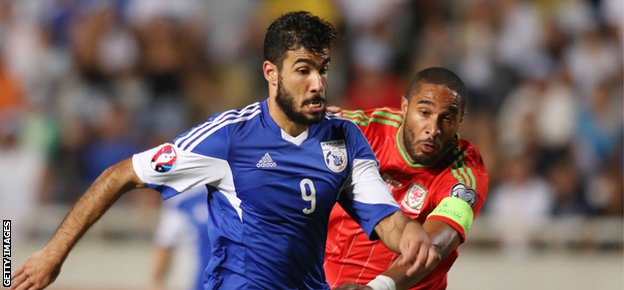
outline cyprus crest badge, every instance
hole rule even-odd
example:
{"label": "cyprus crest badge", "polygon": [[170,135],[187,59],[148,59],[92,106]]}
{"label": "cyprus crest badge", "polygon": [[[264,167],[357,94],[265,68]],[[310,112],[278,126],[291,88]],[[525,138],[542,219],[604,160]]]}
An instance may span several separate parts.
{"label": "cyprus crest badge", "polygon": [[348,161],[347,152],[345,142],[344,140],[336,140],[332,141],[328,141],[320,143],[323,153],[323,157],[326,165],[332,172],[339,173],[343,171],[347,167]]}

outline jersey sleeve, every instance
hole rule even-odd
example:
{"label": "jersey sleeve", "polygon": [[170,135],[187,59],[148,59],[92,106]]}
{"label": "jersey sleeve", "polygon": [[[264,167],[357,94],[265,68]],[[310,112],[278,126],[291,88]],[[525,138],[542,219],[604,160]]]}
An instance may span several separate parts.
{"label": "jersey sleeve", "polygon": [[151,188],[161,192],[164,200],[196,186],[208,185],[219,188],[225,179],[232,177],[226,173],[231,172],[227,159],[230,139],[227,130],[206,131],[196,130],[196,128],[210,127],[207,122],[180,136],[173,143],[167,143],[134,155],[132,159],[134,169],[139,178]]}
{"label": "jersey sleeve", "polygon": [[347,138],[350,142],[351,146],[348,148],[352,150],[349,154],[353,161],[350,176],[343,186],[343,192],[340,196],[338,201],[345,210],[362,228],[371,240],[379,239],[374,231],[374,227],[384,218],[393,213],[400,210],[399,206],[392,196],[390,191],[383,181],[379,173],[378,163],[370,147],[361,133],[354,124],[348,124],[347,129]]}
{"label": "jersey sleeve", "polygon": [[[459,204],[468,210],[467,214],[472,215],[470,223],[476,218],[485,202],[488,192],[488,176],[480,156],[477,151],[469,152],[463,157],[467,160],[463,162],[457,163],[441,175],[432,188],[434,209],[427,219],[436,219],[446,222],[460,234],[462,242],[465,241],[467,233],[466,226],[458,223],[456,219],[450,218],[444,214],[438,214],[440,206],[446,206],[447,204],[441,205],[445,198],[451,198],[456,204],[461,203],[465,204]],[[463,201],[459,203],[455,198]]]}

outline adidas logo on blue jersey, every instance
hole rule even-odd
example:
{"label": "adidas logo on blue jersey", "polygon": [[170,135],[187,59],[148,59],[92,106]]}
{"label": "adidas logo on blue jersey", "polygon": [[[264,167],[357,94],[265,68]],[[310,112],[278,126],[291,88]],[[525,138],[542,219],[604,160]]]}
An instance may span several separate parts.
{"label": "adidas logo on blue jersey", "polygon": [[277,165],[272,159],[268,152],[264,154],[264,155],[259,161],[256,165],[259,168],[276,167]]}

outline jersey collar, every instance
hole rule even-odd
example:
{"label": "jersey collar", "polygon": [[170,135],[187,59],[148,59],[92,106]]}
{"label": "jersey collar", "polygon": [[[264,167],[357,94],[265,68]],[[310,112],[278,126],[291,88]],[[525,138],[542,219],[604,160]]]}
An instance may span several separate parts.
{"label": "jersey collar", "polygon": [[292,136],[280,128],[270,115],[268,105],[268,99],[260,103],[262,112],[262,117],[266,126],[267,127],[278,136],[284,140],[288,142],[292,143],[298,146],[302,144],[307,139],[309,134],[310,128],[309,128],[298,136]]}

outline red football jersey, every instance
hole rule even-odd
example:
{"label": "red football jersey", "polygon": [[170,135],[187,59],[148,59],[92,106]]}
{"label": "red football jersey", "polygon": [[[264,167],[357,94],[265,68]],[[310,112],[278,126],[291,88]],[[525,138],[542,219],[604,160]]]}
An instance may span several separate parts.
{"label": "red football jersey", "polygon": [[[476,198],[471,202],[475,218],[484,204],[488,190],[488,176],[480,154],[476,147],[468,141],[459,139],[450,151],[434,166],[426,167],[410,163],[403,148],[399,144],[398,140],[404,117],[400,110],[383,108],[365,111],[344,111],[343,116],[358,124],[365,135],[380,163],[380,172],[403,211],[412,218],[424,223],[428,216],[445,197],[449,197],[456,186],[476,191]],[[355,221],[354,222],[337,203],[330,215],[324,267],[329,285],[334,288],[348,281],[365,284],[387,269],[398,256],[379,241],[370,241]],[[446,275],[458,255],[456,249],[412,289],[445,289],[447,282]],[[460,225],[449,219],[435,215],[430,217],[440,219],[456,229],[464,242],[465,237],[464,230]]]}

